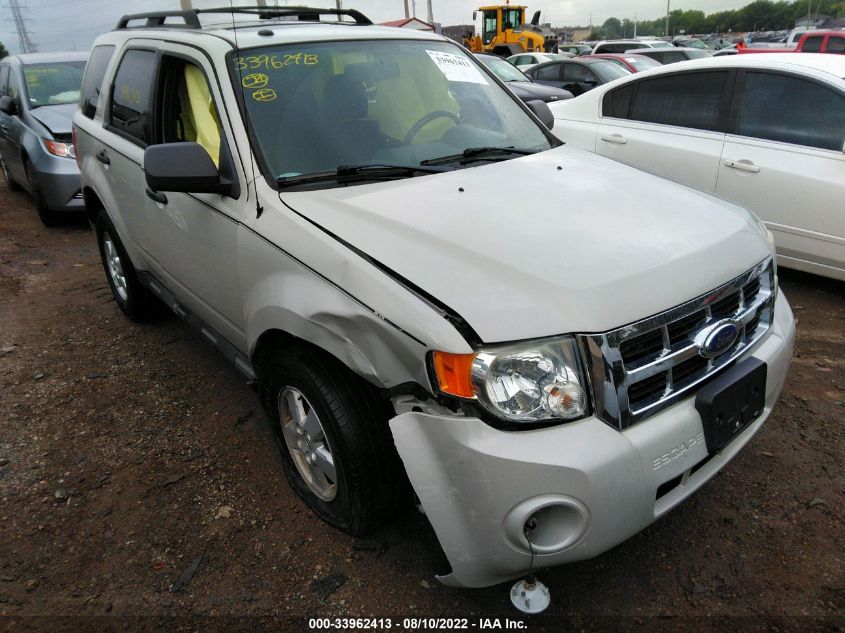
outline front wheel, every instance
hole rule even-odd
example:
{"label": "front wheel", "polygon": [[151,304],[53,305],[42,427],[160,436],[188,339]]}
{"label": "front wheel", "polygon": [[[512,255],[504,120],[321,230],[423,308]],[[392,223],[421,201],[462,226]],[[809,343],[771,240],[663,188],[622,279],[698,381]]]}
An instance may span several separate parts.
{"label": "front wheel", "polygon": [[262,394],[289,484],[317,515],[330,524],[353,535],[362,535],[374,529],[402,509],[405,501],[411,499],[410,489],[388,427],[389,407],[371,386],[322,350],[303,344],[274,351],[262,366]]}
{"label": "front wheel", "polygon": [[40,219],[45,226],[50,227],[56,226],[60,222],[59,214],[49,208],[48,202],[44,196],[39,182],[33,166],[28,157],[24,161],[24,166],[30,190],[31,195]]}

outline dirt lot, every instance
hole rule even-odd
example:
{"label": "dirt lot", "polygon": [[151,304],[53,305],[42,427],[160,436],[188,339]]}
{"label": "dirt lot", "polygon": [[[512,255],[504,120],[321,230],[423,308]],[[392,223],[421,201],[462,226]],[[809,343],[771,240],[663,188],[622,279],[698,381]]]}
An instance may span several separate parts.
{"label": "dirt lot", "polygon": [[521,619],[530,630],[655,629],[837,630],[845,620],[845,478],[843,474],[845,405],[845,284],[782,270],[781,281],[799,320],[796,356],[779,408],[746,450],[698,494],[650,528],[597,559],[540,573],[552,591],[552,605],[543,618],[523,619],[509,605],[507,585],[467,592],[443,587],[432,576],[447,569],[435,537],[422,514],[407,515],[363,541],[337,532],[317,520],[288,488],[259,402],[239,373],[186,325],[173,316],[143,327],[126,321],[111,298],[91,232],[83,222],[49,230],[41,226],[27,196],[0,188],[0,612],[0,629],[37,630],[308,630],[307,616],[391,616],[398,631],[403,617],[440,616],[465,617],[478,629],[483,617]]}

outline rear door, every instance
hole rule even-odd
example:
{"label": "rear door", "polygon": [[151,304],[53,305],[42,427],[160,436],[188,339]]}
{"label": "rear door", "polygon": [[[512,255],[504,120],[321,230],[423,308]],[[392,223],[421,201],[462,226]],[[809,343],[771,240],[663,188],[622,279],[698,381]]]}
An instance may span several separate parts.
{"label": "rear door", "polygon": [[[146,198],[143,193],[146,187],[143,166],[144,149],[152,142],[153,125],[152,110],[154,98],[153,87],[158,64],[158,55],[154,49],[134,46],[125,50],[119,60],[109,92],[108,105],[104,115],[104,133],[90,140],[96,161],[90,164],[100,172],[92,177],[104,180],[108,195],[103,196],[109,213],[124,243],[131,242],[127,248],[138,248],[143,259],[148,262],[151,236],[145,214]],[[134,261],[137,268],[146,269],[145,262]]]}
{"label": "rear door", "polygon": [[845,91],[809,77],[766,71],[748,71],[742,78],[741,102],[737,105],[724,146],[718,181],[717,194],[749,208],[765,221],[774,234],[780,258],[788,266],[845,279],[845,138]]}
{"label": "rear door", "polygon": [[599,84],[600,80],[587,64],[574,62],[564,62],[562,65],[563,70],[562,81],[562,87],[570,92],[576,97],[590,90]]}
{"label": "rear door", "polygon": [[[10,162],[17,162],[17,158],[12,150],[12,146],[9,139],[8,133],[10,129],[11,121],[11,117],[4,112],[0,112],[0,154],[11,176],[11,171]],[[9,64],[0,64],[0,97],[8,95],[8,83],[10,68]]]}
{"label": "rear door", "polygon": [[529,69],[528,74],[538,83],[559,88],[563,86],[562,76],[564,64],[560,63],[551,62],[535,66]]}
{"label": "rear door", "polygon": [[710,192],[715,189],[730,103],[730,87],[734,77],[726,70],[674,73],[627,83],[608,92],[603,99],[602,111],[596,144],[597,153],[676,181]]}

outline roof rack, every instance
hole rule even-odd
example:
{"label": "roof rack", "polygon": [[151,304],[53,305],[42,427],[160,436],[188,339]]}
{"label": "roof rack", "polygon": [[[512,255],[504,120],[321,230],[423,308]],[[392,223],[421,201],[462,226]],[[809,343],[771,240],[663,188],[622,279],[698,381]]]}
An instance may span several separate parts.
{"label": "roof rack", "polygon": [[[319,21],[321,15],[336,15],[339,19],[343,16],[348,16],[355,20],[355,25],[373,25],[372,21],[359,11],[352,9],[336,9],[305,7],[238,6],[190,10],[186,11],[165,11],[124,15],[118,22],[115,30],[138,28],[163,28],[202,29],[198,14],[239,14],[254,15],[262,19],[271,19],[285,17],[295,17],[301,21]],[[183,18],[183,23],[168,23],[166,19],[177,17]],[[145,20],[144,24],[136,26],[129,26],[129,22]]]}

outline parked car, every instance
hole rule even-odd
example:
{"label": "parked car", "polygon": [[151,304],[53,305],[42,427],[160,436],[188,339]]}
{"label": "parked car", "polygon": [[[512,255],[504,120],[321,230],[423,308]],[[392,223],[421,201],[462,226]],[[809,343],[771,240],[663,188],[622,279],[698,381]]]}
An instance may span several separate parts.
{"label": "parked car", "polygon": [[634,39],[630,40],[604,40],[596,43],[592,50],[592,55],[603,53],[623,53],[630,49],[641,48],[652,48],[649,45],[639,40]]}
{"label": "parked car", "polygon": [[683,48],[675,47],[665,49],[661,48],[657,49],[648,49],[644,48],[628,50],[625,54],[636,54],[645,56],[655,60],[664,65],[688,60],[709,58],[713,56],[714,51],[694,48]]}
{"label": "parked car", "polygon": [[535,52],[531,53],[524,53],[508,57],[506,61],[523,71],[535,65],[549,61],[563,60],[576,56],[570,53],[540,53]]}
{"label": "parked car", "polygon": [[648,38],[637,38],[640,47],[653,48],[670,48],[674,45],[672,43],[665,40],[660,39]]}
{"label": "parked car", "polygon": [[748,207],[764,220],[776,238],[779,265],[845,280],[845,214],[841,211],[845,190],[845,57],[787,53],[719,58],[658,69],[593,92],[576,104],[555,107],[555,133],[567,142],[703,190]]}
{"label": "parked car", "polygon": [[795,52],[820,53],[845,54],[845,30],[833,31],[814,30],[814,31],[804,33],[794,48],[767,48],[763,49],[753,48],[738,49],[738,53],[744,54],[763,53],[780,53]]}
{"label": "parked car", "polygon": [[629,54],[621,53],[619,54],[602,54],[586,56],[583,58],[597,58],[606,59],[617,63],[621,65],[631,72],[634,73],[659,67],[663,64],[649,57],[637,54]]}
{"label": "parked car", "polygon": [[559,142],[549,131],[552,114],[542,102],[523,103],[465,49],[434,33],[373,26],[359,11],[294,7],[233,8],[246,16],[235,31],[222,22],[203,28],[199,18],[222,9],[127,16],[95,41],[74,126],[84,197],[114,299],[127,316],[141,320],[159,299],[216,345],[259,389],[291,488],[321,517],[341,530],[362,535],[413,502],[412,486],[452,566],[441,581],[453,586],[486,587],[543,567],[594,557],[644,528],[698,489],[736,455],[760,429],[778,398],[792,355],[794,325],[788,302],[779,289],[766,229],[742,208]]}
{"label": "parked car", "polygon": [[537,83],[564,89],[570,92],[576,97],[598,86],[621,77],[631,74],[629,70],[614,61],[591,57],[583,57],[570,60],[555,62],[549,62],[532,67],[525,74]]}
{"label": "parked car", "polygon": [[0,168],[9,189],[23,188],[31,194],[41,221],[48,226],[55,224],[61,213],[83,210],[78,168],[74,158],[71,134],[71,123],[79,98],[79,94],[87,53],[66,52],[17,55],[4,58],[0,63]]}
{"label": "parked car", "polygon": [[552,102],[572,98],[573,94],[568,91],[536,83],[529,77],[499,56],[490,54],[475,54],[477,58],[503,82],[504,82],[511,91],[524,101],[540,100],[546,102]]}
{"label": "parked car", "polygon": [[558,48],[559,52],[566,53],[570,53],[575,56],[579,56],[592,53],[592,47],[585,44],[560,43]]}

